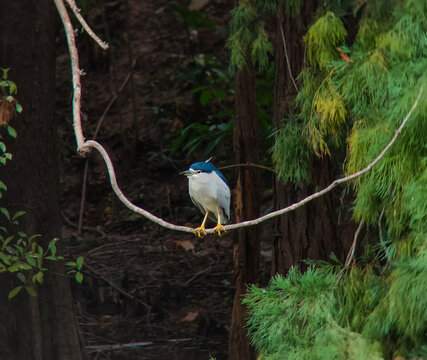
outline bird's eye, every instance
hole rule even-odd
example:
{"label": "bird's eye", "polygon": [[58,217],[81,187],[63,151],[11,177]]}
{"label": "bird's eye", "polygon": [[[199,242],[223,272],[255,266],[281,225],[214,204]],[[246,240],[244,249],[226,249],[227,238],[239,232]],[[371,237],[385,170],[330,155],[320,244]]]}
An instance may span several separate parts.
{"label": "bird's eye", "polygon": [[197,170],[196,172],[197,174],[201,173],[201,170]]}

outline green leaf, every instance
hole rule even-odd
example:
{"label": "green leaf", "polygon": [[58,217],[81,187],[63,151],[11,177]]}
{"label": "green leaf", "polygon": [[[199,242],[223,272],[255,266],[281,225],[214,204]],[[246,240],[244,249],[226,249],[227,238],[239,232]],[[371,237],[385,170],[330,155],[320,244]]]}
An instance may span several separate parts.
{"label": "green leaf", "polygon": [[13,265],[12,265],[8,267],[8,271],[13,273],[14,272],[18,272],[19,270],[19,268],[17,266]]}
{"label": "green leaf", "polygon": [[17,278],[23,283],[25,283],[25,276],[22,272],[18,272],[17,274]]}
{"label": "green leaf", "polygon": [[8,80],[7,82],[10,84],[8,84],[9,88],[9,92],[12,96],[13,95],[17,93],[17,88],[16,84],[12,81]]}
{"label": "green leaf", "polygon": [[50,248],[51,254],[52,254],[51,256],[55,257],[56,251],[56,246],[54,245],[53,244]]}
{"label": "green leaf", "polygon": [[11,258],[10,255],[8,255],[2,252],[0,252],[0,260],[2,260],[4,264],[9,265],[11,264],[10,259]]}
{"label": "green leaf", "polygon": [[17,234],[22,238],[26,238],[27,237],[26,233],[22,232],[23,231],[18,231]]}
{"label": "green leaf", "polygon": [[202,92],[201,91],[206,89],[206,86],[202,85],[200,86],[199,86],[191,90],[191,94],[194,94],[198,92]]}
{"label": "green leaf", "polygon": [[10,246],[5,246],[5,249],[8,253],[13,255],[17,253],[16,252],[14,248]]}
{"label": "green leaf", "polygon": [[0,212],[4,214],[4,215],[10,222],[10,219],[11,221],[9,212],[6,208],[0,207]]}
{"label": "green leaf", "polygon": [[25,258],[27,262],[30,266],[35,267],[37,266],[37,264],[33,257],[32,257],[28,255],[26,256],[25,257]]}
{"label": "green leaf", "polygon": [[76,281],[80,284],[82,283],[83,279],[83,274],[81,272],[77,272],[75,276]]}
{"label": "green leaf", "polygon": [[75,267],[76,265],[76,263],[74,262],[68,262],[64,265],[71,267]]}
{"label": "green leaf", "polygon": [[19,263],[15,265],[21,270],[28,270],[32,269],[32,266],[30,264],[26,263]]}
{"label": "green leaf", "polygon": [[15,213],[12,218],[12,221],[16,220],[17,218],[25,214],[27,212],[23,211],[19,211]]}
{"label": "green leaf", "polygon": [[214,94],[217,98],[221,100],[225,100],[226,98],[226,94],[225,90],[221,89],[214,89]]}
{"label": "green leaf", "polygon": [[22,113],[23,109],[23,107],[19,104],[17,104],[16,103],[15,108],[18,113]]}
{"label": "green leaf", "polygon": [[30,244],[35,238],[40,237],[42,236],[39,234],[33,234],[35,235],[31,235],[29,239]]}
{"label": "green leaf", "polygon": [[211,90],[203,90],[200,97],[200,102],[203,106],[207,104],[209,101],[211,97]]}
{"label": "green leaf", "polygon": [[9,300],[16,296],[22,288],[24,286],[20,286],[16,287],[9,292],[8,297]]}
{"label": "green leaf", "polygon": [[1,74],[1,78],[5,80],[7,80],[8,74],[8,70],[9,72],[10,68],[0,68]]}
{"label": "green leaf", "polygon": [[54,258],[55,257],[57,249],[55,245],[58,240],[60,239],[57,238],[55,238],[51,240],[48,245],[48,250],[52,251],[51,252],[51,254]]}
{"label": "green leaf", "polygon": [[38,254],[40,255],[37,260],[37,265],[38,269],[42,270],[40,269],[42,269],[42,265],[43,259],[42,254]]}
{"label": "green leaf", "polygon": [[4,240],[2,247],[2,252],[8,244],[14,237],[13,235],[11,236],[10,236]]}
{"label": "green leaf", "polygon": [[17,136],[17,133],[15,129],[9,125],[7,127],[7,131],[10,136],[14,138],[18,137]]}
{"label": "green leaf", "polygon": [[6,150],[6,146],[4,142],[0,142],[0,150],[4,153]]}
{"label": "green leaf", "polygon": [[51,240],[48,245],[48,249],[49,249],[53,246],[54,246],[57,241],[59,241],[59,239],[57,238],[55,238]]}
{"label": "green leaf", "polygon": [[84,258],[81,256],[77,258],[76,262],[76,266],[77,270],[79,270],[80,271],[82,266],[84,262]]}
{"label": "green leaf", "polygon": [[44,276],[43,272],[39,271],[38,273],[34,275],[32,281],[33,279],[33,284],[36,281],[41,284],[43,283],[43,276]]}
{"label": "green leaf", "polygon": [[28,287],[25,287],[25,288],[29,295],[34,297],[38,295],[37,294],[34,288],[30,287],[26,286]]}

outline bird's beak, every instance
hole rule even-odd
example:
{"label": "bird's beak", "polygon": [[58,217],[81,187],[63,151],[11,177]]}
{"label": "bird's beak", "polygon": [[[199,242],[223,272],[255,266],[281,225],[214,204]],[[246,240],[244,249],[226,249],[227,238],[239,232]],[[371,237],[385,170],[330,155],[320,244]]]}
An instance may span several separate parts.
{"label": "bird's beak", "polygon": [[189,170],[186,170],[182,172],[181,171],[180,175],[184,175],[188,177],[189,176],[193,175],[193,171]]}

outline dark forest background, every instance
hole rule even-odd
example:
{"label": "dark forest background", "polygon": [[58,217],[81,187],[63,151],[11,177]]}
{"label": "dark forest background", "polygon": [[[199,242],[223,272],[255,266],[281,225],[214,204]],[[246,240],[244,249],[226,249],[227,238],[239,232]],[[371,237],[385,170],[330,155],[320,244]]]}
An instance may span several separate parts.
{"label": "dark forest background", "polygon": [[[82,78],[82,118],[85,137],[98,140],[109,150],[122,191],[133,203],[170,222],[197,227],[203,218],[188,196],[186,179],[178,174],[195,161],[211,160],[224,173],[232,190],[232,223],[248,220],[289,205],[370,164],[387,144],[415,101],[414,113],[394,146],[375,170],[293,211],[259,225],[204,238],[167,230],[128,210],[113,194],[102,158],[94,151],[84,160],[76,151],[72,120],[72,88],[69,56],[64,30],[52,1],[20,1],[0,4],[0,65],[2,72],[0,107],[3,160],[0,169],[2,210],[2,231],[17,234],[12,240],[2,233],[0,292],[0,359],[257,359],[421,359],[426,353],[426,219],[426,96],[419,90],[426,78],[426,5],[424,1],[245,1],[195,0],[189,1],[82,0],[77,3],[90,26],[111,48],[105,52],[87,35],[74,17]],[[11,256],[28,242],[29,255],[11,265]],[[30,245],[29,234],[42,234],[37,240],[41,250]],[[7,79],[17,84],[18,92],[14,94]],[[56,260],[53,248],[65,259]]]}

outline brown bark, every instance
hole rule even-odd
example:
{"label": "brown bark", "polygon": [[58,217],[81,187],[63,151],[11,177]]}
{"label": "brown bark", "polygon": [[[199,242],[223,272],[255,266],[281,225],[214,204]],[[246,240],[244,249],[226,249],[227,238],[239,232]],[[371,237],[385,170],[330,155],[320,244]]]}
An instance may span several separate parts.
{"label": "brown bark", "polygon": [[[246,327],[247,310],[241,302],[247,286],[257,282],[259,271],[260,252],[259,233],[259,226],[238,229],[235,233],[234,254],[234,264],[236,280],[236,290],[234,300],[230,333],[228,358],[232,360],[243,359],[256,359],[255,351],[250,347]],[[257,111],[255,97],[255,81],[252,67],[250,63],[245,69],[238,71],[236,78],[236,107],[237,115],[234,130],[234,147],[237,163],[251,162],[258,163],[259,156]],[[256,168],[237,168],[237,183],[233,194],[236,222],[252,219],[259,216],[260,207],[259,190],[259,172]]]}
{"label": "brown bark", "polygon": [[[332,192],[295,211],[279,217],[276,224],[278,236],[274,240],[274,252],[272,273],[280,273],[284,274],[293,266],[300,266],[301,259],[328,259],[332,250],[338,255],[342,255],[342,247],[337,232],[337,215],[335,211],[337,204],[336,195]],[[275,77],[273,125],[278,129],[283,118],[293,110],[295,97],[297,93],[287,67],[280,26],[282,26],[287,46],[287,53],[293,77],[296,78],[304,65],[304,48],[303,37],[313,19],[314,13],[317,7],[317,1],[306,1],[302,6],[300,15],[293,17],[288,14],[281,13],[277,21],[274,40],[276,73]],[[323,188],[336,178],[330,162],[326,157],[322,159],[315,159],[312,163],[312,175],[311,184],[295,189],[294,185],[287,185],[277,181],[275,188],[275,194],[276,208],[282,208],[303,198],[315,191],[317,187]]]}
{"label": "brown bark", "polygon": [[[9,78],[17,83],[19,92],[17,96],[25,111],[12,124],[19,134],[16,140],[5,137],[9,151],[13,154],[13,160],[0,169],[0,177],[9,188],[4,196],[2,205],[11,211],[24,210],[28,213],[21,218],[20,229],[29,234],[42,234],[39,244],[46,249],[48,243],[52,238],[61,236],[59,197],[58,155],[54,119],[55,67],[55,36],[54,32],[55,18],[52,0],[27,1],[23,0],[1,1],[0,10],[0,67],[11,67]],[[64,263],[45,262],[49,269],[45,274],[44,284],[37,288],[38,297],[30,297],[24,290],[9,302],[7,297],[10,290],[17,285],[15,276],[0,273],[0,358],[12,360],[30,359],[39,360],[80,360],[84,357],[77,326],[68,278],[64,273]],[[58,244],[58,253],[61,254],[61,240]]]}

